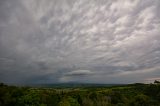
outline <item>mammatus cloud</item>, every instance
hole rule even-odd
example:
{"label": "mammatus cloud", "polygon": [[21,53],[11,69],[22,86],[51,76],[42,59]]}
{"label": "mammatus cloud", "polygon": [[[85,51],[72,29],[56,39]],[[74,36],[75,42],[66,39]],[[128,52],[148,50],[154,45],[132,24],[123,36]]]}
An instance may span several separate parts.
{"label": "mammatus cloud", "polygon": [[121,83],[144,82],[148,78],[156,78],[160,76],[159,68],[160,62],[160,15],[159,11],[160,7],[160,1],[158,0],[107,0],[92,0],[94,1],[86,0],[77,1],[73,0],[17,0],[6,0],[4,1],[0,1],[0,81],[11,83],[51,83],[75,81],[75,82],[110,83]]}

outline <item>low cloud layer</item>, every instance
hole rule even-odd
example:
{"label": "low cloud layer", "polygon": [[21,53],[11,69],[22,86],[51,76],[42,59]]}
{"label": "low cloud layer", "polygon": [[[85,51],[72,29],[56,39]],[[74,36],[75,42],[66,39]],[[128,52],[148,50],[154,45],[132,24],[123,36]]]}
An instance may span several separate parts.
{"label": "low cloud layer", "polygon": [[45,83],[72,82],[109,83],[123,83],[144,82],[148,79],[160,77],[160,11],[160,0],[99,0],[81,0],[77,1],[73,0],[2,0],[0,3],[0,81],[10,83]]}
{"label": "low cloud layer", "polygon": [[92,74],[93,73],[89,70],[76,70],[69,72],[65,75],[70,76],[83,76]]}

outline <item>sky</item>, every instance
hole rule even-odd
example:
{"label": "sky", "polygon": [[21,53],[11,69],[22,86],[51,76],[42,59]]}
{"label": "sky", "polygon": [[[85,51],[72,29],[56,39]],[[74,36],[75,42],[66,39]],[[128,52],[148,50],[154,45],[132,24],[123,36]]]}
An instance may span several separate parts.
{"label": "sky", "polygon": [[160,79],[160,0],[0,0],[0,82],[20,84],[37,83],[67,83],[71,82],[84,83],[125,83],[146,82],[158,79]]}

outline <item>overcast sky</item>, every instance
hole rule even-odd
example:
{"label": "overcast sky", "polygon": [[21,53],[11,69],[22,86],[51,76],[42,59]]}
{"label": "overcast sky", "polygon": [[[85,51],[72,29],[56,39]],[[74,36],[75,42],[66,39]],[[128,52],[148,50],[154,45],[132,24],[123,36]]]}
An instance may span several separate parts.
{"label": "overcast sky", "polygon": [[0,0],[0,82],[13,83],[54,83],[73,82],[96,83],[123,83],[146,82],[151,80],[160,78],[160,0]]}

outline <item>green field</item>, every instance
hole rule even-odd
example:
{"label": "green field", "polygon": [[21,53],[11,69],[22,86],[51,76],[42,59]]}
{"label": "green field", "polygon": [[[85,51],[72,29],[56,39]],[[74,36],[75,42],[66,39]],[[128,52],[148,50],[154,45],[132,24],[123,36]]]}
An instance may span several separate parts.
{"label": "green field", "polygon": [[56,85],[57,86],[47,87],[24,87],[8,86],[2,83],[0,85],[0,106],[160,106],[160,84],[139,84],[119,85],[111,86],[103,85],[99,85],[97,86],[96,84],[88,86],[82,85],[72,87],[73,85],[68,86],[64,84],[59,87]]}

